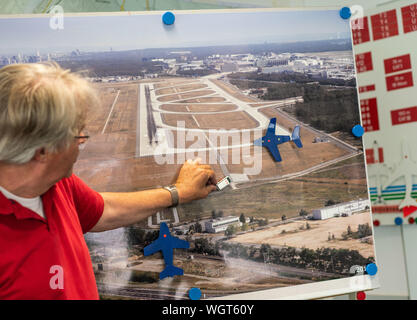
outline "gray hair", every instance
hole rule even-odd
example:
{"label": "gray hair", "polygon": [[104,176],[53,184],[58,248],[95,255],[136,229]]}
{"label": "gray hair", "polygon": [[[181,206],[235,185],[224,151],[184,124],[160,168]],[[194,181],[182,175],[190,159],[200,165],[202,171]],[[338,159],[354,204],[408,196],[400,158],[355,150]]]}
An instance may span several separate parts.
{"label": "gray hair", "polygon": [[12,164],[23,164],[29,162],[33,157],[37,149],[44,148],[51,152],[55,152],[61,149],[67,148],[76,135],[83,129],[86,123],[86,112],[88,107],[98,102],[96,92],[86,80],[68,70],[63,69],[55,63],[49,64],[19,64],[6,66],[0,69],[0,161]]}

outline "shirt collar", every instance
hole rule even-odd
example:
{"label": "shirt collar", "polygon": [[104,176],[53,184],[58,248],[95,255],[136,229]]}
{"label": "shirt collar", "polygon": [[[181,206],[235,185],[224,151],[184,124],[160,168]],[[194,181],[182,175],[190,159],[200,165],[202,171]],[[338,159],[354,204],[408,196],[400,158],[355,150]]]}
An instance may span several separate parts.
{"label": "shirt collar", "polygon": [[12,201],[8,199],[0,192],[0,214],[9,214],[13,213]]}
{"label": "shirt collar", "polygon": [[[35,218],[39,217],[39,219],[43,220],[43,218],[37,214],[33,214],[31,212],[29,209],[23,210],[16,210],[16,205],[20,205],[18,203],[13,200],[7,199],[1,191],[0,193],[0,214],[6,215],[13,214],[15,215],[17,219],[21,219],[32,218],[35,216]],[[57,189],[56,185],[53,185],[47,192],[40,196],[42,197],[52,194]]]}

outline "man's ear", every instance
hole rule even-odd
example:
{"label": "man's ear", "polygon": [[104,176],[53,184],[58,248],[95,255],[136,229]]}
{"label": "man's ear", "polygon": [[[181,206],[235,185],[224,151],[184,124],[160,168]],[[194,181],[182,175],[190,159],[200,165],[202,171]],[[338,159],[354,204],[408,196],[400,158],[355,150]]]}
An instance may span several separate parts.
{"label": "man's ear", "polygon": [[37,149],[33,158],[33,160],[41,162],[46,162],[46,161],[48,158],[48,153],[46,149],[47,148],[39,148],[41,149]]}

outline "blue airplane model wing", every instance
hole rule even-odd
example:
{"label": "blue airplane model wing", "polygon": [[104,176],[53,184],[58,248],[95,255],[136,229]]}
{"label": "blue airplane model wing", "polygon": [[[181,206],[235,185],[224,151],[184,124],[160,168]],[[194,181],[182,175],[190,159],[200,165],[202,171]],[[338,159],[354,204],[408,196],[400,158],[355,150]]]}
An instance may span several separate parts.
{"label": "blue airplane model wing", "polygon": [[277,145],[273,146],[275,145],[266,145],[266,146],[271,153],[276,162],[278,162],[282,161],[282,159],[280,155],[279,150]]}
{"label": "blue airplane model wing", "polygon": [[183,240],[180,239],[176,237],[172,237],[172,239],[171,239],[173,247],[176,248],[188,249],[189,247],[189,243],[187,241]]}
{"label": "blue airplane model wing", "polygon": [[152,254],[158,251],[162,250],[161,244],[157,239],[156,241],[152,243],[144,248],[144,255],[147,256]]}

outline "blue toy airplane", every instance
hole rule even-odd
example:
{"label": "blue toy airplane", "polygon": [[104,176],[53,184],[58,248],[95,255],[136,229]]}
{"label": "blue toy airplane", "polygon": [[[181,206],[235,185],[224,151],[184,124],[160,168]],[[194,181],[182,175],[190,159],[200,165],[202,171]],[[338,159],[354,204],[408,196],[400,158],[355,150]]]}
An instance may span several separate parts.
{"label": "blue toy airplane", "polygon": [[167,277],[171,277],[177,275],[183,275],[184,273],[182,269],[174,266],[173,263],[173,248],[189,248],[189,243],[176,237],[171,236],[169,229],[166,223],[160,223],[160,230],[158,239],[157,239],[149,245],[144,248],[144,255],[147,256],[152,254],[158,251],[162,251],[163,256],[165,261],[166,268],[160,273],[160,278],[161,280]]}
{"label": "blue toy airplane", "polygon": [[282,161],[282,159],[278,149],[278,145],[289,141],[293,141],[298,148],[302,148],[303,147],[302,143],[300,139],[300,128],[297,124],[292,133],[291,137],[286,135],[275,135],[276,125],[276,118],[271,118],[270,122],[267,129],[266,135],[263,137],[254,141],[254,145],[259,146],[263,146],[267,148],[271,153],[276,162]]}

